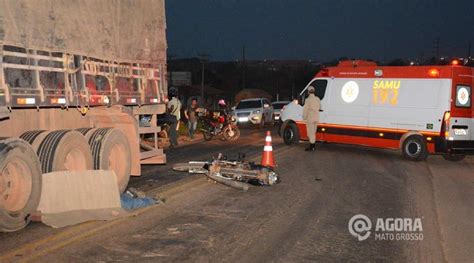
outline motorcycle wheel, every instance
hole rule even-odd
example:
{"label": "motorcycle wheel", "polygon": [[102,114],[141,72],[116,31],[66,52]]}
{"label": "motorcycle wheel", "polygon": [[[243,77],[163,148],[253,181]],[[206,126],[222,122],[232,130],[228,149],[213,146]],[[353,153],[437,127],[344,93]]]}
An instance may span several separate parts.
{"label": "motorcycle wheel", "polygon": [[203,132],[203,137],[205,141],[209,141],[212,140],[213,136],[211,133],[212,132],[204,131]]}
{"label": "motorcycle wheel", "polygon": [[234,125],[229,125],[223,129],[223,136],[226,141],[233,141],[237,140],[240,136],[240,131],[238,127]]}

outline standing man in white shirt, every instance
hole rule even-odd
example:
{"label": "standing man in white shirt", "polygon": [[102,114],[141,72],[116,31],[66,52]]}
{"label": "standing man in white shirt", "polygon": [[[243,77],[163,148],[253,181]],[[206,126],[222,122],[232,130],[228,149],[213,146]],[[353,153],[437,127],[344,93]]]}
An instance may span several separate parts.
{"label": "standing man in white shirt", "polygon": [[167,105],[167,109],[169,113],[170,114],[176,117],[176,122],[171,124],[170,127],[170,147],[172,148],[178,145],[178,135],[177,131],[179,130],[180,114],[182,104],[181,103],[177,97],[177,91],[174,89],[170,89],[169,93],[169,97],[171,98]]}

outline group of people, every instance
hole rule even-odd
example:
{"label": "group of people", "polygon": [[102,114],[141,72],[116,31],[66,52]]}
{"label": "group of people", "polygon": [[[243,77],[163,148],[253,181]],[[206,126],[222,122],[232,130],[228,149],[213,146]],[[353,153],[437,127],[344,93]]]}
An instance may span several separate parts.
{"label": "group of people", "polygon": [[[167,105],[167,112],[176,120],[170,122],[170,147],[172,148],[178,146],[178,133],[181,117],[181,112],[182,104],[174,90],[170,90],[169,95],[170,99]],[[198,118],[197,117],[198,110],[198,106],[197,99],[193,98],[190,105],[185,108],[184,113],[185,117],[187,120],[188,135],[190,139],[194,139],[195,131],[196,133]]]}
{"label": "group of people", "polygon": [[[303,118],[306,122],[307,135],[310,143],[308,147],[304,151],[315,151],[316,134],[319,121],[319,113],[321,109],[321,102],[319,97],[315,95],[315,88],[311,85],[308,89],[308,96],[303,107]],[[167,105],[167,110],[169,114],[175,117],[176,121],[170,123],[170,147],[172,148],[178,146],[178,133],[181,116],[181,111],[182,105],[175,91],[170,90],[169,95],[170,99]],[[198,116],[198,110],[199,108],[197,99],[193,98],[190,105],[185,108],[184,113],[187,120],[188,135],[190,139],[193,139],[197,128]],[[220,100],[218,104],[226,106],[224,100]]]}
{"label": "group of people", "polygon": [[[170,90],[168,94],[169,98],[167,105],[168,122],[170,126],[169,136],[170,138],[170,147],[172,148],[178,146],[178,133],[180,124],[181,116],[181,110],[183,106],[177,95],[177,92],[174,90]],[[204,109],[199,107],[197,98],[192,98],[191,103],[185,107],[184,112],[184,116],[187,121],[187,127],[188,135],[191,140],[195,138],[195,134],[197,129],[198,121],[198,113],[205,111]],[[218,104],[221,109],[225,109],[227,105],[223,99],[218,100]]]}

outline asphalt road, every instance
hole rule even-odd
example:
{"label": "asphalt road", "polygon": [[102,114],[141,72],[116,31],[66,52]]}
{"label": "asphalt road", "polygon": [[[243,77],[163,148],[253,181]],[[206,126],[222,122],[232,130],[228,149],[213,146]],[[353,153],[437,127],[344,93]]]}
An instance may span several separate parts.
{"label": "asphalt road", "polygon": [[[247,193],[209,182],[204,177],[195,177],[176,187],[165,203],[150,208],[136,216],[110,222],[90,223],[64,229],[51,229],[37,223],[19,232],[0,235],[0,262],[3,255],[8,255],[7,259],[62,262],[125,261],[259,262],[274,261],[296,262],[307,261],[392,261],[471,262],[474,258],[474,212],[472,202],[474,198],[474,161],[472,157],[457,163],[448,162],[438,156],[430,156],[428,161],[415,163],[403,160],[398,152],[360,147],[330,144],[318,144],[316,153],[303,152],[305,145],[286,146],[274,135],[275,156],[282,182],[272,187],[252,187]],[[258,160],[264,139],[264,131],[246,130],[240,140],[230,144],[217,141],[187,145],[168,153],[168,165],[144,167],[145,176],[132,179],[131,185],[150,192],[156,192],[156,188],[190,176],[170,171],[171,165],[176,162],[207,159],[221,151],[228,155],[246,152]],[[421,241],[376,240],[375,234],[381,234],[375,230],[376,218],[420,218],[422,224]],[[349,233],[348,223],[353,215],[364,214],[372,221],[371,235],[361,242]]]}

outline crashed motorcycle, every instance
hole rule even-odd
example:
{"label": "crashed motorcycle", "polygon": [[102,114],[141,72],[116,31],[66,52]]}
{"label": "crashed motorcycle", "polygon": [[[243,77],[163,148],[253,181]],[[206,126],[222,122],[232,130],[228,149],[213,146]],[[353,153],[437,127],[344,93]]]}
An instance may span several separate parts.
{"label": "crashed motorcycle", "polygon": [[233,141],[237,140],[240,136],[240,130],[234,122],[231,115],[227,114],[222,115],[214,118],[207,114],[199,118],[202,124],[201,132],[203,132],[203,136],[206,141],[210,141],[214,137],[218,137],[225,141]]}
{"label": "crashed motorcycle", "polygon": [[220,154],[211,161],[192,161],[188,163],[178,163],[173,166],[173,170],[183,172],[188,172],[194,174],[205,174],[208,178],[231,187],[247,191],[249,188],[249,184],[257,185],[270,186],[277,184],[280,180],[276,172],[271,168],[256,164],[252,162],[248,162],[243,160],[244,157],[241,154],[237,160],[228,160],[224,155]]}

